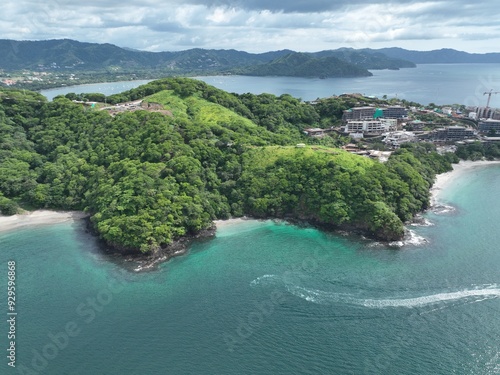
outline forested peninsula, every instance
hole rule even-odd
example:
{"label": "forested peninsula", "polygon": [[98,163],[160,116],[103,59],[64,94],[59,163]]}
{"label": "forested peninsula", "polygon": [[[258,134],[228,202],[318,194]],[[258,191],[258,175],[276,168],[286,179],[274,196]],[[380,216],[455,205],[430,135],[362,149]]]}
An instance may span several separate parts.
{"label": "forested peninsula", "polygon": [[[354,105],[351,98],[327,99],[313,105],[287,95],[230,94],[197,80],[181,78],[170,78],[155,81],[123,93],[107,97],[94,95],[103,102],[91,106],[72,101],[74,95],[60,96],[49,102],[37,92],[0,90],[0,209],[3,215],[15,214],[22,207],[86,211],[94,232],[108,245],[119,252],[154,254],[163,251],[180,239],[187,238],[213,227],[213,220],[247,215],[256,218],[279,218],[305,221],[322,227],[360,231],[374,238],[389,240],[401,239],[404,233],[404,223],[429,206],[429,190],[437,173],[448,171],[457,157],[453,154],[439,155],[432,144],[409,144],[396,150],[385,164],[338,149],[343,139],[332,137],[317,139],[305,136],[304,129],[336,122],[344,109]],[[111,113],[105,108],[108,104],[139,100],[139,110]],[[295,147],[304,142],[305,147]]]}

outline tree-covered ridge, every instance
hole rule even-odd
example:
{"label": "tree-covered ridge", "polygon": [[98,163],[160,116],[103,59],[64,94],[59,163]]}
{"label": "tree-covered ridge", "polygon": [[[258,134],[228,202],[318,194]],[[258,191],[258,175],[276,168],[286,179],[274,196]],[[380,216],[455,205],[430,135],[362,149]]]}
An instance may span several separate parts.
{"label": "tree-covered ridge", "polygon": [[335,50],[329,50],[317,52],[312,55],[319,57],[333,56],[339,59],[367,69],[377,70],[378,69],[391,69],[396,70],[400,68],[411,68],[416,67],[415,63],[411,62],[411,60],[405,60],[386,56],[386,55],[375,50],[358,50],[350,48],[342,48]]}
{"label": "tree-covered ridge", "polygon": [[[341,226],[359,228],[385,239],[399,238],[402,232],[402,222],[428,205],[428,190],[436,173],[450,168],[449,160],[433,152],[432,146],[416,146],[398,151],[385,165],[320,144],[335,142],[308,138],[303,133],[304,127],[317,125],[326,119],[315,107],[287,95],[237,95],[224,92],[199,81],[186,79],[165,79],[105,99],[108,103],[142,99],[145,103],[162,106],[165,113],[140,110],[111,115],[105,111],[75,103],[62,96],[49,103],[37,93],[9,90],[0,92],[0,208],[3,214],[16,213],[19,204],[37,208],[84,210],[91,215],[91,222],[100,237],[115,248],[126,250],[154,251],[183,236],[194,234],[212,225],[212,220],[248,214],[258,217],[293,217],[336,227]],[[306,148],[295,148],[296,143],[308,143]]]}
{"label": "tree-covered ridge", "polygon": [[456,154],[460,159],[476,161],[485,158],[488,160],[494,160],[500,158],[500,147],[495,143],[482,143],[478,141],[473,143],[462,145],[457,146]]}
{"label": "tree-covered ridge", "polygon": [[298,218],[312,222],[337,227],[359,228],[369,232],[372,236],[385,239],[397,239],[403,235],[403,222],[410,220],[416,213],[428,207],[429,201],[429,189],[433,183],[435,172],[441,173],[451,168],[450,161],[438,154],[430,148],[421,145],[402,148],[385,164],[345,152],[344,150],[311,146],[307,148],[281,147],[270,147],[253,149],[244,154],[242,175],[238,183],[244,198],[244,208],[250,215],[258,217],[280,217]]}
{"label": "tree-covered ridge", "polygon": [[305,77],[317,77],[321,78],[336,77],[352,77],[371,76],[372,74],[367,69],[333,56],[320,57],[316,57],[311,54],[293,52],[285,56],[280,57],[270,62],[263,64],[235,70],[237,74],[256,76],[282,76]]}
{"label": "tree-covered ridge", "polygon": [[[183,51],[151,52],[126,49],[111,44],[87,43],[68,39],[32,41],[21,41],[0,39],[0,69],[15,70],[25,69],[88,71],[116,73],[133,72],[139,74],[154,71],[176,74],[216,73],[233,69],[268,63],[274,60],[294,52],[289,50],[274,51],[262,53],[251,53],[234,50],[220,50],[195,48]],[[388,57],[379,52],[371,51],[341,49],[333,51],[323,51],[307,54],[313,57],[319,58],[333,56],[347,63],[356,65],[368,69],[386,69],[412,66],[411,62]]]}

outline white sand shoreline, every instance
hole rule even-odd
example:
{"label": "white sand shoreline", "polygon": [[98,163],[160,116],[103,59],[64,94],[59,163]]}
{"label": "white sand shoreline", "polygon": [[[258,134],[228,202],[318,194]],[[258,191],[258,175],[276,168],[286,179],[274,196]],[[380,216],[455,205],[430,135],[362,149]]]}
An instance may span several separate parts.
{"label": "white sand shoreline", "polygon": [[435,205],[441,192],[447,188],[454,181],[466,171],[477,168],[481,168],[487,166],[496,165],[500,165],[500,160],[490,161],[472,161],[468,160],[466,161],[461,161],[457,164],[453,164],[453,170],[449,172],[443,173],[436,176],[436,179],[430,191],[431,193],[431,205]]}
{"label": "white sand shoreline", "polygon": [[232,218],[224,220],[215,220],[214,223],[215,224],[217,229],[221,229],[221,228],[239,225],[246,223],[250,219],[246,217],[242,217],[240,218]]}
{"label": "white sand shoreline", "polygon": [[22,214],[18,214],[10,216],[0,216],[0,232],[8,231],[36,225],[48,225],[78,220],[89,216],[86,213],[78,211],[62,211],[40,210],[29,212]]}

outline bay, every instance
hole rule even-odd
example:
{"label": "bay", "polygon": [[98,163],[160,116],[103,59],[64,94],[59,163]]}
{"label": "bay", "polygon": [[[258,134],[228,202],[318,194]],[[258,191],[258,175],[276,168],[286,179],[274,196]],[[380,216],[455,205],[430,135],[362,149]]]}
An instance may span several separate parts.
{"label": "bay", "polygon": [[[369,96],[375,96],[381,98],[385,95],[389,98],[398,98],[416,102],[426,105],[432,102],[439,105],[450,104],[461,104],[473,106],[486,106],[487,97],[483,94],[492,89],[496,91],[500,90],[500,64],[423,64],[413,68],[395,70],[373,70],[373,77],[316,79],[312,78],[278,77],[218,76],[192,77],[224,90],[241,94],[249,92],[254,94],[269,93],[277,95],[286,94],[309,101],[321,98],[348,93],[359,93]],[[70,92],[80,93],[87,92],[101,92],[108,95],[120,92],[143,84],[148,81],[127,81],[76,86],[41,91],[50,101],[57,95],[63,95]],[[490,106],[495,107],[500,107],[500,97],[492,95]]]}
{"label": "bay", "polygon": [[69,93],[101,93],[105,95],[111,95],[132,89],[149,82],[152,80],[134,80],[132,81],[102,82],[101,83],[78,85],[60,87],[40,91],[40,93],[50,100],[59,95],[65,95]]}
{"label": "bay", "polygon": [[[128,265],[103,255],[96,240],[85,231],[81,222],[35,227],[0,234],[0,260],[5,286],[7,261],[16,260],[18,283],[17,364],[44,374],[408,374],[497,374],[500,369],[500,260],[498,223],[500,215],[500,170],[499,165],[473,169],[463,173],[438,199],[455,209],[445,214],[428,212],[424,216],[434,225],[411,228],[416,235],[427,239],[419,245],[392,247],[355,237],[337,235],[281,222],[252,220],[222,226],[214,239],[194,244],[186,256],[175,258],[149,273],[130,273]],[[63,342],[61,336],[70,322],[78,333]],[[0,347],[7,348],[7,325],[4,318]],[[0,300],[0,310],[6,312],[6,294]]]}

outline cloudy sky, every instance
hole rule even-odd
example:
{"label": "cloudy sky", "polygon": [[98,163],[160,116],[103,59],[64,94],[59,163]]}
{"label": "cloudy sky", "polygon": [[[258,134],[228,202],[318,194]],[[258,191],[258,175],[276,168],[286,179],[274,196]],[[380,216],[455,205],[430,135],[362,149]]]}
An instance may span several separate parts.
{"label": "cloudy sky", "polygon": [[315,51],[345,47],[362,48],[366,47],[377,48],[394,46],[418,50],[450,48],[471,52],[500,52],[500,7],[497,0],[484,0],[477,3],[467,0],[403,0],[388,2],[369,0],[141,0],[131,1],[127,0],[3,0],[0,9],[0,39],[31,40],[68,38],[86,42],[112,43],[120,46],[152,51],[170,51],[194,48],[236,49],[252,52],[262,52],[287,48],[298,51]]}

